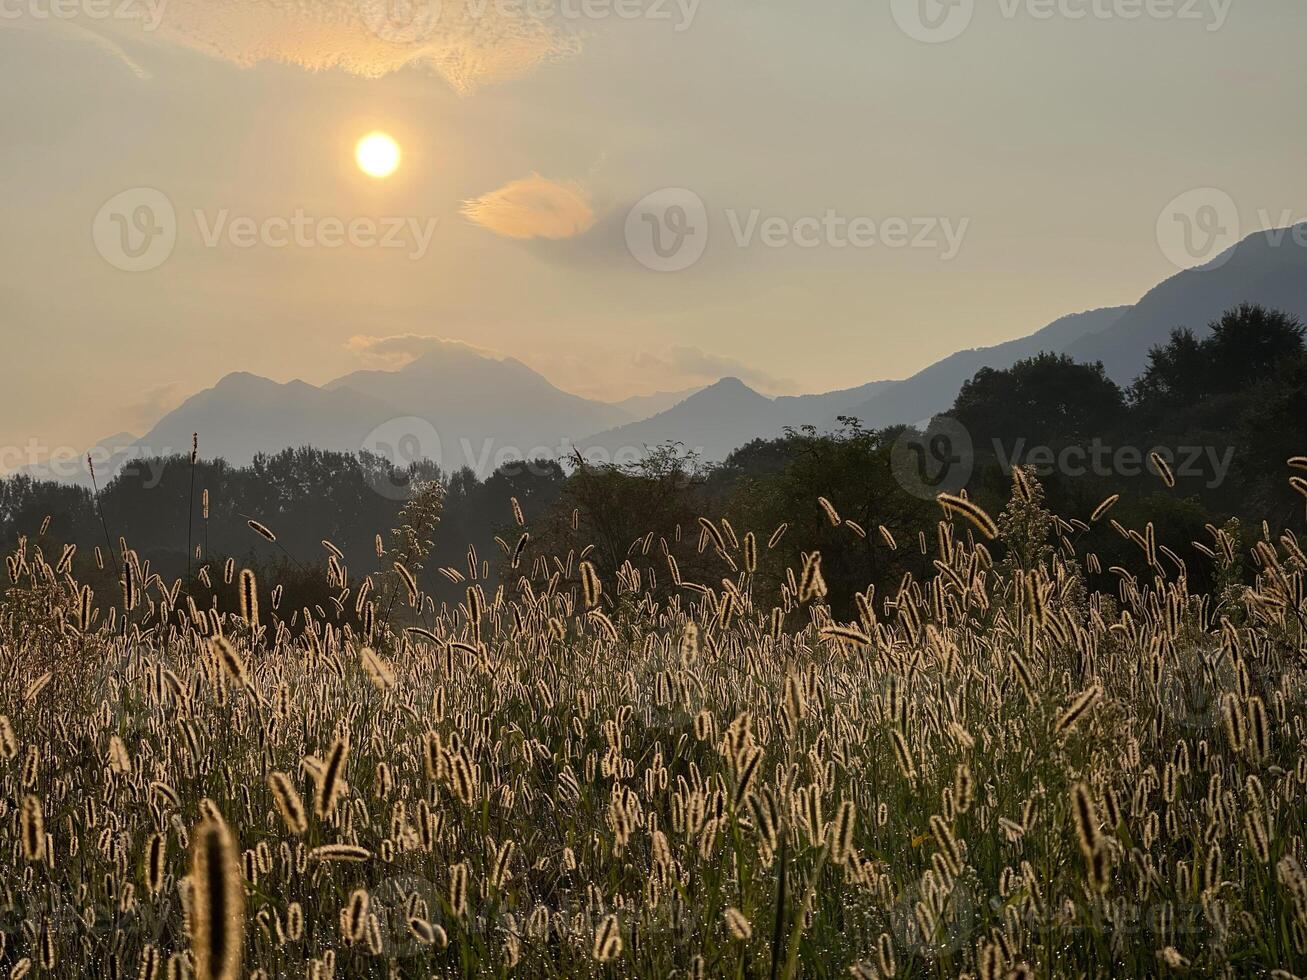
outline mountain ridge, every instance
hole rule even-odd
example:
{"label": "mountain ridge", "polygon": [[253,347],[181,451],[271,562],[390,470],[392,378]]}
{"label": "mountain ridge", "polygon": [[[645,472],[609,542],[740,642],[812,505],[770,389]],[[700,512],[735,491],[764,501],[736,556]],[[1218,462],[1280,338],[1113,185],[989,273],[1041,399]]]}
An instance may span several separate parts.
{"label": "mountain ridge", "polygon": [[[130,455],[189,453],[191,432],[199,432],[201,453],[243,464],[256,455],[305,445],[350,452],[366,447],[381,427],[398,445],[405,425],[423,423],[435,436],[416,440],[419,446],[437,445],[446,472],[470,465],[479,472],[510,457],[566,455],[572,445],[615,453],[677,441],[716,462],[753,439],[779,436],[786,427],[836,428],[839,416],[853,416],[869,427],[917,423],[949,409],[963,383],[984,367],[1000,369],[1046,350],[1084,361],[1102,361],[1111,378],[1126,385],[1145,367],[1149,350],[1182,325],[1203,336],[1210,322],[1238,303],[1251,302],[1279,309],[1307,322],[1307,243],[1307,225],[1251,234],[1203,268],[1182,271],[1158,283],[1133,304],[1096,309],[1061,317],[1031,334],[989,347],[957,351],[901,381],[876,381],[841,391],[768,398],[732,376],[705,387],[635,397],[612,404],[568,393],[516,358],[497,356],[457,342],[442,342],[399,369],[358,369],[319,386],[297,379],[281,383],[240,370],[188,398],[125,448],[123,432],[97,444],[105,475]],[[46,475],[39,466],[26,472]]]}

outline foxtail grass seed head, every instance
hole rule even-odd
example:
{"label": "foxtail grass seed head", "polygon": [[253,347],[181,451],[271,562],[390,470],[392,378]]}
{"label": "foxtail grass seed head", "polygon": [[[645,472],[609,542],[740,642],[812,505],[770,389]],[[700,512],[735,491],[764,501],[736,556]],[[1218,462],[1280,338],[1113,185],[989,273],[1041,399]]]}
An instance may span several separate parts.
{"label": "foxtail grass seed head", "polygon": [[30,794],[23,798],[20,814],[20,829],[23,857],[28,862],[40,862],[46,859],[46,837],[43,806],[40,797]]}
{"label": "foxtail grass seed head", "polygon": [[433,946],[439,949],[447,948],[448,940],[445,929],[441,926],[430,922],[424,918],[417,916],[413,916],[406,921],[410,933],[419,944],[426,946]]}
{"label": "foxtail grass seed head", "polygon": [[7,716],[0,715],[0,761],[10,761],[18,755],[18,740],[11,722]]}
{"label": "foxtail grass seed head", "polygon": [[1082,853],[1088,858],[1099,848],[1101,842],[1099,834],[1099,821],[1095,804],[1089,787],[1083,783],[1078,783],[1073,786],[1071,796],[1073,822]]}
{"label": "foxtail grass seed head", "polygon": [[289,776],[282,772],[275,771],[268,774],[267,782],[277,809],[286,828],[292,834],[298,836],[304,834],[308,827],[307,814],[301,796]]}
{"label": "foxtail grass seed head", "polygon": [[367,920],[370,896],[366,889],[355,889],[351,894],[347,905],[342,914],[341,927],[343,938],[349,943],[353,944],[358,943],[362,940]]}
{"label": "foxtail grass seed head", "polygon": [[837,866],[845,866],[853,850],[853,841],[856,818],[856,808],[852,801],[844,800],[840,804],[830,825],[829,853],[831,862]]}
{"label": "foxtail grass seed head", "polygon": [[1168,489],[1174,488],[1176,481],[1172,470],[1170,466],[1167,462],[1158,452],[1154,451],[1149,454],[1149,461],[1154,471],[1159,477]]}
{"label": "foxtail grass seed head", "polygon": [[318,778],[315,797],[315,813],[319,820],[328,820],[332,815],[345,784],[345,775],[350,749],[348,736],[342,732],[334,741]]}
{"label": "foxtail grass seed head", "polygon": [[943,493],[938,495],[937,500],[947,515],[964,517],[989,540],[998,538],[998,527],[986,511],[969,499],[951,494]]}
{"label": "foxtail grass seed head", "polygon": [[449,870],[449,887],[448,900],[451,911],[457,918],[466,918],[468,911],[468,865],[464,862],[460,862],[451,866]]}
{"label": "foxtail grass seed head", "polygon": [[275,534],[271,530],[261,523],[250,518],[247,522],[248,527],[256,533],[268,541],[275,543],[277,539]]}
{"label": "foxtail grass seed head", "polygon": [[727,907],[723,913],[723,919],[730,937],[737,942],[746,943],[752,938],[753,933],[752,926],[748,919],[737,907]]}
{"label": "foxtail grass seed head", "polygon": [[600,963],[608,963],[614,961],[621,955],[623,944],[619,922],[616,915],[610,914],[603,918],[595,932],[592,955],[594,960]]}
{"label": "foxtail grass seed head", "polygon": [[392,566],[404,588],[408,598],[408,602],[411,607],[417,607],[420,593],[416,578],[410,570],[401,562],[394,562]]}
{"label": "foxtail grass seed head", "polygon": [[1057,718],[1054,729],[1058,735],[1063,735],[1069,732],[1090,710],[1102,698],[1102,691],[1099,686],[1094,685],[1077,695]]}
{"label": "foxtail grass seed head", "polygon": [[241,570],[239,577],[239,584],[240,613],[243,620],[251,627],[257,627],[259,620],[259,610],[257,582],[254,572],[247,568]]}
{"label": "foxtail grass seed head", "polygon": [[147,843],[145,861],[145,880],[147,891],[151,896],[155,896],[162,890],[166,869],[167,847],[168,840],[167,833],[162,831],[152,834]]}
{"label": "foxtail grass seed head", "polygon": [[242,958],[245,896],[241,880],[238,848],[230,830],[223,821],[210,819],[196,827],[192,836],[190,866],[193,909],[192,951],[198,980],[233,980],[239,975]]}
{"label": "foxtail grass seed head", "polygon": [[799,586],[799,597],[801,602],[809,602],[822,599],[827,593],[827,586],[822,573],[820,552],[813,552],[806,557]]}
{"label": "foxtail grass seed head", "polygon": [[594,609],[598,604],[602,591],[602,584],[594,565],[586,560],[579,564],[579,570],[584,604],[587,609]]}
{"label": "foxtail grass seed head", "polygon": [[1103,500],[1094,511],[1090,519],[1091,523],[1097,523],[1117,504],[1120,499],[1120,494],[1113,494]]}
{"label": "foxtail grass seed head", "polygon": [[394,670],[386,660],[370,647],[365,646],[360,649],[360,660],[369,680],[376,689],[384,693],[394,688],[397,682],[397,678]]}
{"label": "foxtail grass seed head", "polygon": [[818,503],[833,527],[839,527],[842,522],[838,512],[830,501],[824,497],[818,497]]}

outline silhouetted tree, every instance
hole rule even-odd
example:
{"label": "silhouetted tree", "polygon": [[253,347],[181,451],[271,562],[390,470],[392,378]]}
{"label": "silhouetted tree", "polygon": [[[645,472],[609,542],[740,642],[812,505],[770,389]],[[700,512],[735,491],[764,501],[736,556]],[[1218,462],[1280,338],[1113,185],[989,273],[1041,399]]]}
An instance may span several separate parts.
{"label": "silhouetted tree", "polygon": [[1149,417],[1193,405],[1220,395],[1242,393],[1272,379],[1278,371],[1304,355],[1303,325],[1293,316],[1252,304],[1244,304],[1229,311],[1211,325],[1209,335],[1199,341],[1190,329],[1176,329],[1167,344],[1151,350],[1148,365],[1129,391],[1132,403]]}
{"label": "silhouetted tree", "polygon": [[997,440],[1009,446],[1021,438],[1033,444],[1053,446],[1084,442],[1117,430],[1124,418],[1124,397],[1119,387],[1107,377],[1101,363],[1080,365],[1067,356],[1042,353],[1005,370],[983,369],[962,387],[950,415],[965,426],[978,446]]}

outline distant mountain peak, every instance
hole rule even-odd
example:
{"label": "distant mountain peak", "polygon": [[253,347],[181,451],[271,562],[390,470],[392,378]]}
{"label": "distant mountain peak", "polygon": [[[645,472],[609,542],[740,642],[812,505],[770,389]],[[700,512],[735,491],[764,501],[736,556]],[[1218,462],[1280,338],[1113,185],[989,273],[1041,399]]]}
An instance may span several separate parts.
{"label": "distant mountain peak", "polygon": [[742,390],[751,392],[757,394],[755,390],[751,388],[740,379],[734,376],[726,376],[721,378],[716,382],[708,387],[708,390]]}
{"label": "distant mountain peak", "polygon": [[585,452],[602,451],[615,458],[666,443],[678,443],[710,462],[723,461],[731,452],[755,439],[780,436],[787,426],[816,425],[850,407],[870,386],[819,395],[773,399],[754,390],[737,377],[728,376],[691,395],[672,407],[649,418],[600,433],[577,445]]}
{"label": "distant mountain peak", "polygon": [[456,341],[441,341],[419,354],[398,370],[404,370],[415,367],[436,366],[445,366],[451,363],[474,361],[486,361],[502,363],[516,361],[511,357]]}
{"label": "distant mountain peak", "polygon": [[755,390],[737,377],[727,375],[688,398],[683,404],[689,404],[723,400],[772,402],[771,398]]}

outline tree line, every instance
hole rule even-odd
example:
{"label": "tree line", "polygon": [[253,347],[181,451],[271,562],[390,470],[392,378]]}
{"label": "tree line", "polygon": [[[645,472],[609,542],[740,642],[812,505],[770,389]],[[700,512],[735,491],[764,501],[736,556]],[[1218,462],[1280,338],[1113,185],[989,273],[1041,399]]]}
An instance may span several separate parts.
{"label": "tree line", "polygon": [[[291,608],[339,602],[341,581],[325,570],[334,548],[344,555],[350,581],[391,572],[411,489],[440,483],[439,522],[416,564],[421,589],[437,601],[460,602],[468,581],[511,585],[522,563],[571,578],[583,556],[610,582],[653,576],[640,584],[670,595],[722,575],[714,535],[753,536],[757,547],[781,553],[767,568],[801,568],[808,553],[819,551],[833,609],[847,612],[857,592],[892,595],[908,574],[926,574],[934,544],[923,539],[941,516],[931,480],[903,479],[932,437],[947,433],[951,479],[962,473],[969,494],[996,515],[1009,503],[1012,465],[1032,467],[1048,510],[1058,515],[1054,538],[1068,557],[1098,556],[1086,573],[1093,584],[1111,590],[1116,573],[1148,574],[1150,561],[1127,531],[1143,532],[1150,522],[1172,565],[1199,591],[1230,575],[1203,550],[1213,527],[1238,527],[1248,544],[1270,529],[1299,527],[1305,502],[1287,483],[1286,462],[1307,452],[1307,355],[1302,324],[1282,313],[1247,304],[1227,312],[1202,339],[1182,328],[1152,351],[1143,374],[1123,389],[1097,365],[1045,353],[1003,370],[985,368],[963,386],[951,410],[919,431],[901,426],[872,431],[850,418],[828,433],[807,427],[741,447],[722,464],[709,465],[676,444],[654,447],[637,463],[594,465],[581,458],[510,463],[481,480],[469,468],[447,475],[428,462],[400,469],[375,456],[299,448],[257,458],[247,467],[182,456],[128,464],[97,493],[18,474],[0,481],[0,543],[9,554],[24,540],[53,564],[75,546],[69,562],[104,602],[118,595],[118,554],[125,544],[166,581],[181,579],[199,595],[233,590],[219,570],[245,566],[283,584]],[[1090,521],[1101,501],[1119,493],[1110,521]]]}

